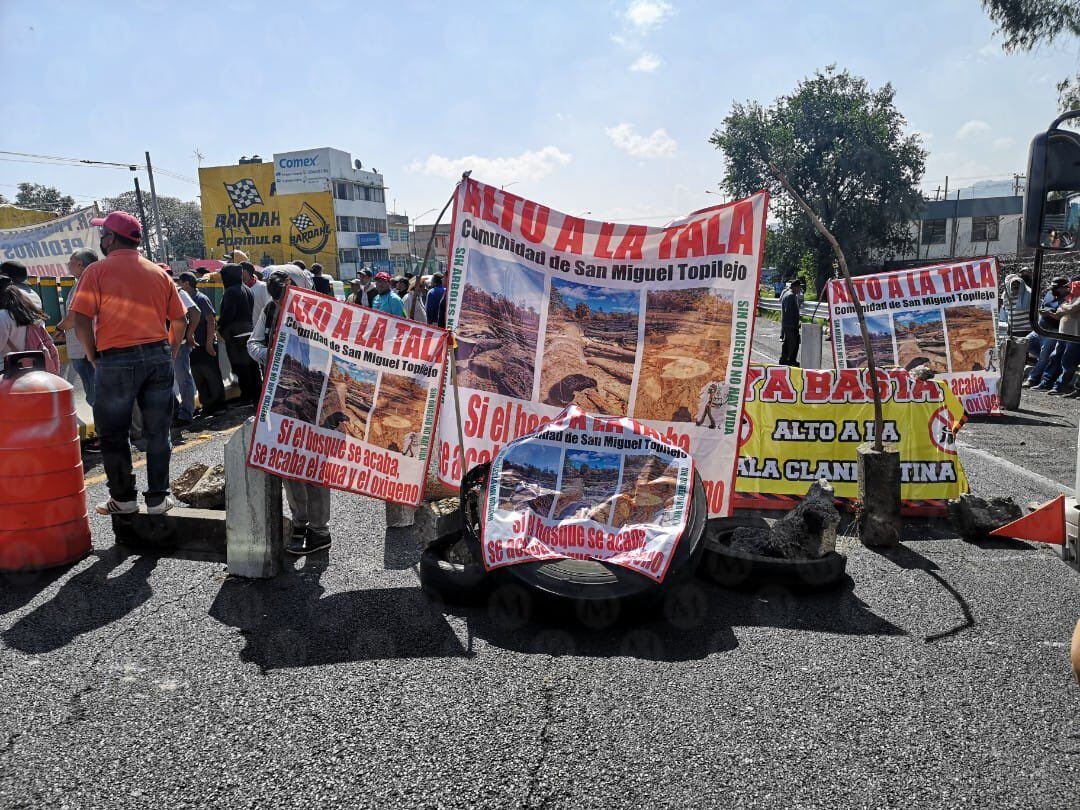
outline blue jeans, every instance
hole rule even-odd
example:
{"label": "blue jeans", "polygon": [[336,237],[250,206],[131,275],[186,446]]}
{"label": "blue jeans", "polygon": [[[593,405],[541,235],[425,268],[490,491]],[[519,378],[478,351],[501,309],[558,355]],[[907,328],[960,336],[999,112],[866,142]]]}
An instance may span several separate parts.
{"label": "blue jeans", "polygon": [[1030,356],[1037,357],[1040,351],[1043,338],[1032,330],[1026,337],[1028,342],[1027,353]]}
{"label": "blue jeans", "polygon": [[1055,352],[1055,357],[1060,368],[1060,373],[1054,378],[1050,378],[1054,390],[1063,391],[1069,388],[1078,365],[1080,365],[1080,343],[1074,343],[1063,341],[1058,341],[1058,346]]}
{"label": "blue jeans", "polygon": [[93,364],[86,358],[71,359],[71,364],[80,379],[83,386],[85,399],[90,406],[93,406],[95,395],[95,372]]}
{"label": "blue jeans", "polygon": [[[1050,338],[1043,338],[1041,343],[1038,360],[1028,374],[1027,379],[1033,384],[1037,385],[1041,383],[1045,374],[1052,370],[1052,357],[1058,341]],[[1056,376],[1057,371],[1055,369],[1052,373]]]}
{"label": "blue jeans", "polygon": [[133,501],[137,498],[136,482],[132,469],[131,450],[128,437],[134,404],[138,404],[142,417],[142,434],[146,442],[148,488],[144,494],[148,505],[157,505],[168,495],[171,451],[170,433],[173,405],[173,362],[168,344],[148,344],[108,352],[99,356],[96,366],[94,415],[110,496],[118,501]]}
{"label": "blue jeans", "polygon": [[190,363],[191,347],[184,343],[173,360],[174,382],[174,394],[179,395],[180,405],[176,415],[178,419],[186,421],[192,420],[194,416],[196,386],[192,373]]}

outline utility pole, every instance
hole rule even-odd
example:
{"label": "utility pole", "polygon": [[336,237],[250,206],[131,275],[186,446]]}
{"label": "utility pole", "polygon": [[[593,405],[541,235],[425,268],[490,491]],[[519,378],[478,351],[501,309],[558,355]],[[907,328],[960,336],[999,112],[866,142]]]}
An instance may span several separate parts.
{"label": "utility pole", "polygon": [[136,175],[134,178],[134,185],[138,212],[144,234],[148,234],[148,228],[146,216],[141,195],[141,191],[138,178]]}
{"label": "utility pole", "polygon": [[159,259],[156,260],[167,261],[167,251],[165,245],[161,221],[160,211],[156,195],[156,190],[149,151],[145,153],[147,169],[149,177],[152,211],[154,215],[155,229],[157,240]]}

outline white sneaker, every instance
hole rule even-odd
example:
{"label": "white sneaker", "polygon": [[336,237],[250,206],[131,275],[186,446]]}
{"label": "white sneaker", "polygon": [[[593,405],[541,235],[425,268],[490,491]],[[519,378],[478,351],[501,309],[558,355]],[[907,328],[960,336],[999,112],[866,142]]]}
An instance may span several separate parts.
{"label": "white sneaker", "polygon": [[178,502],[171,496],[166,496],[160,503],[154,506],[147,505],[146,510],[148,515],[159,515],[167,512],[178,505]]}
{"label": "white sneaker", "polygon": [[95,512],[100,515],[129,514],[138,512],[138,504],[136,500],[128,501],[119,501],[112,498],[95,506]]}

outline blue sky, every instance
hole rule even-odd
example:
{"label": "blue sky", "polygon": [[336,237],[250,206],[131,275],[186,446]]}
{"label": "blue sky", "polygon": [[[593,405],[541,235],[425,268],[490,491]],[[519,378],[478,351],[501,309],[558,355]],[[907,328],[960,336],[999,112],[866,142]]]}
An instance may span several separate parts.
{"label": "blue sky", "polygon": [[[409,2],[391,3],[309,2],[139,2],[83,4],[6,0],[0,3],[0,73],[5,79],[0,150],[124,162],[140,160],[148,148],[160,168],[187,178],[197,177],[196,146],[209,166],[236,162],[238,156],[321,146],[341,147],[386,175],[388,204],[414,216],[444,202],[463,166],[479,178],[569,212],[656,224],[718,200],[704,193],[722,177],[722,158],[706,141],[736,100],[772,101],[814,70],[834,62],[866,77],[876,86],[890,80],[912,129],[924,133],[930,154],[925,186],[931,190],[950,174],[950,187],[1023,171],[1029,137],[1056,114],[1055,81],[1077,70],[1078,44],[1066,41],[1032,54],[1004,55],[978,0],[886,2],[685,2],[678,0],[525,3]],[[0,192],[10,197],[21,179],[58,185],[83,202],[131,189],[129,171],[14,163],[0,154]],[[198,186],[162,173],[158,192],[194,199]]]}
{"label": "blue sky", "polygon": [[552,294],[557,292],[568,306],[572,308],[578,304],[586,304],[592,311],[606,313],[616,312],[623,313],[637,313],[640,307],[639,293],[635,290],[621,291],[590,285],[580,284],[572,281],[554,278],[552,282]]}

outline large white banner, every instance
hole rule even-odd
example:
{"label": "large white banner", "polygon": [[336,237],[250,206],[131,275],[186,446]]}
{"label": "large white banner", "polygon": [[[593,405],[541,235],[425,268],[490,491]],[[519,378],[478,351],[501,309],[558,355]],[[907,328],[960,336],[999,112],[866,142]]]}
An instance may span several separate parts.
{"label": "large white banner", "polygon": [[90,225],[90,220],[99,215],[95,205],[48,222],[20,228],[0,230],[0,260],[16,260],[23,263],[31,276],[61,277],[69,275],[67,264],[69,257],[76,250],[86,248],[98,251],[100,237],[99,229]]}
{"label": "large white banner", "polygon": [[697,211],[664,227],[595,221],[567,214],[468,178],[458,186],[453,216],[447,324],[455,332],[464,448],[459,447],[452,388],[448,388],[440,434],[440,479],[457,485],[464,470],[493,459],[502,446],[550,421],[572,403],[591,415],[627,416],[693,456],[707,491],[710,516],[730,512],[744,384],[752,337],[768,197],[764,191],[744,200]]}
{"label": "large white banner", "polygon": [[[1000,413],[999,393],[1000,370],[996,337],[998,302],[998,268],[996,258],[984,258],[853,278],[854,291],[863,307],[874,358],[879,368],[899,366],[909,370],[921,365],[929,366],[938,378],[946,381],[968,414]],[[853,304],[844,281],[832,279],[828,287],[834,356],[837,368],[865,368],[866,355]]]}

